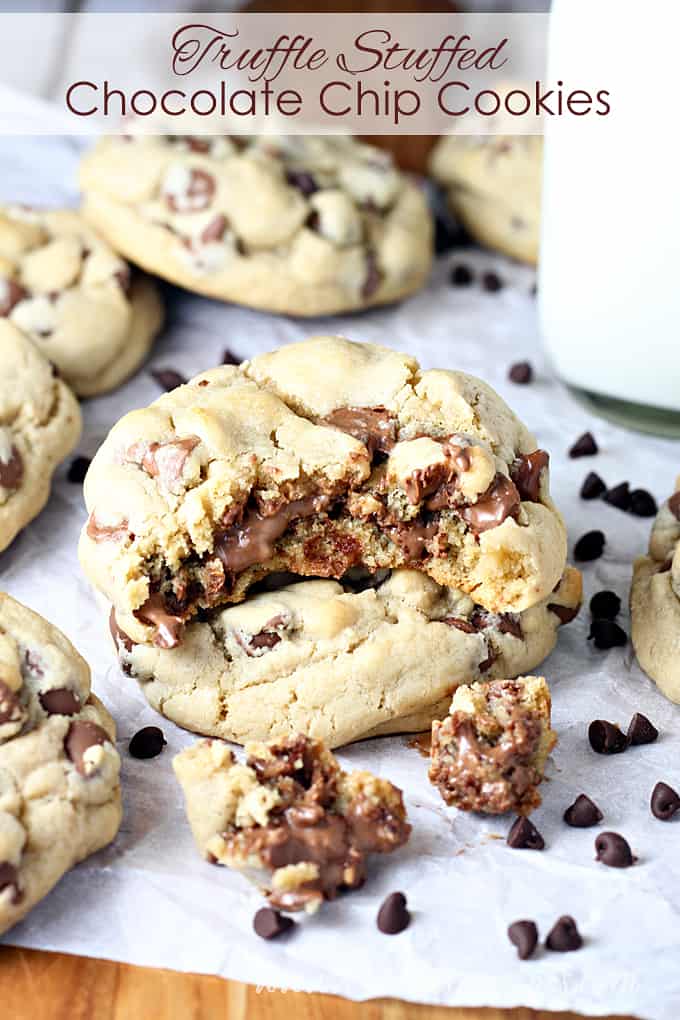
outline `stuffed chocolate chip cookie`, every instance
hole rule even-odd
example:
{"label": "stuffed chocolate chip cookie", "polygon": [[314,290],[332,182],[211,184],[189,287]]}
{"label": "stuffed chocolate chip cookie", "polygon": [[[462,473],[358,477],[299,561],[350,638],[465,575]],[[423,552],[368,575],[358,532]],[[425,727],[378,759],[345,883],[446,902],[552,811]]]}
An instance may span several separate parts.
{"label": "stuffed chocolate chip cookie", "polygon": [[115,254],[78,214],[69,210],[48,211],[15,206],[0,207],[0,316],[8,319],[33,340],[42,353],[55,365],[60,375],[79,396],[92,396],[113,389],[135,371],[144,359],[162,322],[162,310],[155,284],[140,274],[132,275],[128,264]]}
{"label": "stuffed chocolate chip cookie", "polygon": [[128,414],[115,426],[94,459],[84,486],[89,517],[81,538],[81,562],[90,580],[114,605],[118,624],[133,642],[172,647],[180,643],[184,625],[203,611],[243,600],[253,584],[276,572],[338,579],[357,566],[370,572],[407,566],[424,572],[439,584],[474,596],[474,601],[493,613],[520,612],[548,598],[563,573],[566,554],[565,528],[548,492],[548,455],[492,389],[475,378],[453,371],[421,371],[415,359],[381,347],[358,344],[336,337],[318,337],[233,366],[211,370],[158,399],[151,407]]}
{"label": "stuffed chocolate chip cookie", "polygon": [[360,590],[370,579],[350,576],[342,584],[332,580],[307,580],[250,596],[244,603],[208,613],[205,620],[188,625],[181,646],[171,649],[132,643],[111,617],[111,628],[124,672],[136,678],[151,705],[173,721],[194,732],[244,743],[302,733],[333,747],[378,734],[421,731],[447,713],[452,693],[459,684],[482,678],[507,677],[526,672],[544,659],[554,647],[559,626],[577,615],[581,592],[580,574],[570,567],[549,599],[521,613],[491,614],[460,592],[444,589],[422,572],[398,569],[382,582]]}
{"label": "stuffed chocolate chip cookie", "polygon": [[10,544],[18,532],[42,510],[48,500],[53,472],[60,462],[75,446],[80,436],[81,418],[79,406],[71,391],[54,373],[52,367],[31,341],[6,319],[0,318],[0,552]]}
{"label": "stuffed chocolate chip cookie", "polygon": [[48,622],[8,596],[0,592],[0,932],[6,931],[28,913],[72,866],[113,840],[119,828],[121,816],[119,777],[120,761],[114,744],[115,726],[107,711],[90,690],[90,669],[63,634]]}
{"label": "stuffed chocolate chip cookie", "polygon": [[474,238],[484,245],[534,265],[538,257],[543,147],[541,137],[492,135],[482,137],[451,135],[440,139],[433,152],[430,165],[432,175],[445,188],[450,209]]}
{"label": "stuffed chocolate chip cookie", "polygon": [[660,508],[652,528],[648,555],[640,557],[634,563],[631,596],[632,640],[640,665],[670,700],[680,704],[680,476],[676,483],[676,491]]}
{"label": "stuffed chocolate chip cookie", "polygon": [[275,137],[234,138],[226,137],[125,137],[102,140],[82,163],[83,212],[112,246],[136,264],[191,291],[261,309],[305,316],[328,314],[386,303],[407,296],[421,287],[431,266],[432,219],[422,190],[393,166],[389,154],[348,137]]}

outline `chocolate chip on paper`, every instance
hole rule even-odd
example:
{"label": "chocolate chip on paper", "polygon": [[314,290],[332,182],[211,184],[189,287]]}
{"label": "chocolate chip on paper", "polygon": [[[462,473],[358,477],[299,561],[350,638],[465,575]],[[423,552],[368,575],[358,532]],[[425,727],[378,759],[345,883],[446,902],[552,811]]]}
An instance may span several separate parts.
{"label": "chocolate chip on paper", "polygon": [[618,726],[605,720],[595,720],[590,723],[588,731],[588,737],[591,747],[596,753],[607,755],[621,753],[628,748],[628,739]]}
{"label": "chocolate chip on paper", "polygon": [[574,918],[568,915],[564,915],[558,919],[546,938],[546,946],[550,951],[564,952],[579,950],[583,944],[583,940],[579,932]]}
{"label": "chocolate chip on paper", "polygon": [[186,384],[187,379],[174,369],[169,368],[161,369],[151,370],[150,374],[162,389],[168,392],[182,385]]}
{"label": "chocolate chip on paper", "polygon": [[667,821],[671,819],[680,808],[680,796],[674,788],[664,782],[660,781],[656,783],[652,793],[650,803],[651,812],[657,820]]}
{"label": "chocolate chip on paper", "polygon": [[295,921],[291,917],[281,914],[280,912],[268,907],[263,907],[256,912],[253,919],[253,929],[258,936],[264,939],[269,940],[277,937],[288,931],[295,925]]}
{"label": "chocolate chip on paper", "polygon": [[482,274],[481,281],[482,289],[489,293],[495,293],[501,290],[504,286],[503,282],[497,273],[493,271],[487,271]]}
{"label": "chocolate chip on paper", "polygon": [[580,794],[570,806],[566,810],[563,816],[564,820],[569,826],[579,828],[585,828],[593,826],[600,823],[603,818],[603,814],[597,805],[586,794]]}
{"label": "chocolate chip on paper", "polygon": [[624,630],[614,621],[607,619],[594,619],[591,624],[589,633],[588,640],[593,640],[594,646],[600,650],[608,650],[615,647],[622,647],[626,645],[628,639]]}
{"label": "chocolate chip on paper", "polygon": [[509,940],[517,949],[517,954],[520,960],[526,960],[532,955],[536,947],[538,940],[538,930],[535,922],[528,920],[520,920],[513,923],[508,927],[507,932]]}
{"label": "chocolate chip on paper", "polygon": [[512,825],[507,837],[507,845],[515,849],[543,850],[545,846],[545,842],[542,836],[530,820],[523,816],[519,816]]}
{"label": "chocolate chip on paper", "polygon": [[514,383],[522,385],[529,384],[533,379],[533,369],[531,364],[527,361],[514,363],[510,368],[508,374],[508,378]]}
{"label": "chocolate chip on paper", "polygon": [[158,727],[154,726],[148,726],[141,729],[134,734],[129,743],[129,752],[132,757],[143,760],[153,758],[159,755],[166,743],[162,730]]}
{"label": "chocolate chip on paper", "polygon": [[401,892],[394,892],[386,897],[379,910],[377,917],[377,927],[383,934],[397,934],[403,931],[409,925],[411,916],[407,908],[406,896]]}
{"label": "chocolate chip on paper", "polygon": [[636,489],[630,492],[630,512],[635,515],[641,517],[646,518],[655,516],[658,511],[657,503],[653,496],[646,490],[642,489]]}
{"label": "chocolate chip on paper", "polygon": [[621,607],[621,600],[615,592],[608,590],[603,590],[593,595],[590,601],[589,608],[593,617],[603,620],[613,620],[619,614]]}
{"label": "chocolate chip on paper", "polygon": [[67,479],[70,483],[77,484],[82,484],[89,468],[91,461],[88,457],[81,456],[74,458],[69,467],[67,474]]}
{"label": "chocolate chip on paper", "polygon": [[580,492],[580,497],[585,500],[593,500],[602,496],[606,491],[606,484],[596,472],[589,472],[582,485]]}
{"label": "chocolate chip on paper", "polygon": [[628,740],[631,745],[643,745],[655,742],[659,736],[659,732],[647,717],[641,713],[637,712],[632,717],[628,728],[627,735]]}
{"label": "chocolate chip on paper", "polygon": [[449,277],[451,285],[457,287],[462,287],[469,286],[472,282],[474,278],[473,272],[467,264],[459,263],[451,269]]}
{"label": "chocolate chip on paper", "polygon": [[623,511],[629,511],[631,507],[631,495],[628,481],[624,481],[611,488],[605,493],[603,498],[605,502]]}
{"label": "chocolate chip on paper", "polygon": [[638,860],[632,853],[630,846],[622,835],[612,832],[603,832],[598,835],[595,841],[596,860],[610,867],[625,868],[632,866]]}
{"label": "chocolate chip on paper", "polygon": [[573,444],[568,452],[569,457],[574,459],[586,456],[594,456],[599,452],[599,448],[595,439],[591,432],[588,431],[582,434]]}
{"label": "chocolate chip on paper", "polygon": [[594,530],[584,534],[576,543],[574,549],[574,558],[580,562],[586,562],[594,560],[602,556],[606,540],[604,533],[599,530]]}

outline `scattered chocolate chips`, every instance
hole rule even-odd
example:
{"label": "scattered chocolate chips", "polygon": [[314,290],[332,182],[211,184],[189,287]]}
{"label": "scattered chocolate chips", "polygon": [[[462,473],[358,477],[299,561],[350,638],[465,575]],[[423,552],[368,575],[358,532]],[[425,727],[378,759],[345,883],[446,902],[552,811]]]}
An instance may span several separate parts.
{"label": "scattered chocolate chips", "polygon": [[74,458],[69,467],[67,475],[67,479],[70,483],[77,484],[82,484],[89,468],[91,460],[83,456],[79,456]]}
{"label": "scattered chocolate chips", "polygon": [[626,512],[630,510],[631,502],[631,496],[629,487],[629,483],[624,481],[606,491],[603,497],[604,501],[617,508]]}
{"label": "scattered chocolate chips", "polygon": [[483,290],[490,293],[495,293],[499,291],[503,288],[503,282],[497,273],[493,271],[487,271],[482,274],[481,279],[481,285]]}
{"label": "scattered chocolate chips", "polygon": [[591,561],[597,559],[602,555],[606,541],[604,533],[599,530],[595,530],[585,533],[576,543],[574,549],[574,558],[578,561],[582,562]]}
{"label": "scattered chocolate chips", "polygon": [[630,494],[630,512],[635,515],[641,517],[652,517],[656,515],[658,511],[657,503],[654,498],[647,490],[641,489],[635,489]]}
{"label": "scattered chocolate chips", "polygon": [[172,369],[158,369],[156,370],[151,370],[151,375],[161,388],[168,392],[186,383],[186,378],[176,371]]}
{"label": "scattered chocolate chips", "polygon": [[591,747],[596,753],[607,755],[625,752],[628,746],[628,739],[618,726],[605,720],[594,720],[589,724],[588,737]]}
{"label": "scattered chocolate chips", "polygon": [[646,716],[640,713],[635,713],[631,719],[627,733],[627,737],[629,744],[636,746],[643,745],[655,742],[659,736],[659,732],[656,728]]}
{"label": "scattered chocolate chips", "polygon": [[466,264],[460,263],[451,268],[449,279],[452,286],[459,287],[469,286],[472,282],[474,278],[473,271]]}
{"label": "scattered chocolate chips", "polygon": [[597,443],[591,432],[585,432],[574,442],[568,452],[569,457],[574,459],[586,456],[591,456],[596,455],[599,451]]}
{"label": "scattered chocolate chips", "polygon": [[591,500],[596,499],[603,495],[606,491],[606,484],[596,472],[589,472],[582,485],[580,492],[580,497],[585,500]]}
{"label": "scattered chocolate chips", "polygon": [[39,695],[39,700],[42,707],[49,716],[56,715],[72,716],[76,714],[80,711],[81,705],[79,697],[71,690],[67,688],[56,688],[44,692]]}
{"label": "scattered chocolate chips", "polygon": [[674,788],[661,781],[657,782],[652,792],[650,804],[651,811],[655,818],[664,821],[669,821],[680,808],[680,797]]}
{"label": "scattered chocolate chips", "polygon": [[520,960],[526,960],[532,955],[536,947],[538,940],[538,930],[535,922],[528,920],[521,920],[515,922],[508,927],[507,932],[509,940],[517,949],[517,953]]}
{"label": "scattered chocolate chips", "polygon": [[519,816],[512,825],[507,837],[507,844],[512,848],[519,849],[542,850],[545,846],[545,841],[531,821],[527,817]]}
{"label": "scattered chocolate chips", "polygon": [[514,363],[510,368],[508,374],[508,378],[514,383],[522,385],[529,384],[533,379],[533,368],[528,361]]}
{"label": "scattered chocolate chips", "polygon": [[103,744],[111,739],[105,730],[97,724],[83,720],[75,720],[70,725],[64,740],[65,753],[75,766],[77,771],[82,775],[86,775],[87,770],[84,758],[85,754],[90,747]]}
{"label": "scattered chocolate chips", "polygon": [[221,364],[226,365],[236,365],[240,364],[240,360],[229,348],[225,348],[223,352]]}
{"label": "scattered chocolate chips", "polygon": [[566,810],[563,816],[564,820],[569,826],[579,828],[585,828],[593,826],[600,823],[603,818],[603,814],[594,802],[586,794],[580,794],[570,806]]}
{"label": "scattered chocolate chips", "polygon": [[159,755],[166,743],[162,730],[158,727],[154,726],[148,726],[141,729],[133,735],[129,743],[129,752],[132,757],[139,759],[150,759]]}
{"label": "scattered chocolate chips", "polygon": [[386,897],[378,911],[377,920],[377,927],[383,934],[397,934],[404,930],[410,923],[410,914],[407,908],[406,896],[401,892],[394,892]]}
{"label": "scattered chocolate chips", "polygon": [[260,937],[268,940],[279,936],[288,931],[296,924],[292,918],[282,914],[278,911],[267,907],[263,907],[256,912],[253,919],[253,928],[256,934]]}
{"label": "scattered chocolate chips", "polygon": [[632,853],[628,842],[619,834],[612,832],[605,832],[598,835],[595,841],[596,860],[608,866],[618,868],[626,868],[632,866],[637,859]]}
{"label": "scattered chocolate chips", "polygon": [[570,915],[564,915],[558,919],[546,938],[546,948],[552,951],[565,952],[577,950],[582,947],[583,941],[576,924],[575,920]]}
{"label": "scattered chocolate chips", "polygon": [[607,619],[594,619],[591,623],[588,640],[592,640],[596,648],[600,650],[608,650],[614,647],[622,647],[626,645],[628,639],[624,630],[614,621]]}
{"label": "scattered chocolate chips", "polygon": [[621,607],[621,600],[615,592],[608,590],[603,590],[592,596],[589,606],[591,614],[595,618],[603,620],[612,620],[619,614]]}

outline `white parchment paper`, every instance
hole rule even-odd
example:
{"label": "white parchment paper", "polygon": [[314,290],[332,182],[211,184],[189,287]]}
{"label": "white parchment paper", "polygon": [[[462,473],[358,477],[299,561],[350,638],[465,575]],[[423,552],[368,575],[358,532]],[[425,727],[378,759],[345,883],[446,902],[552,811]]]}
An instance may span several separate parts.
{"label": "white parchment paper", "polygon": [[[203,862],[194,848],[170,758],[194,738],[154,714],[131,679],[123,677],[114,662],[106,628],[76,561],[76,539],[85,516],[80,486],[67,483],[64,466],[57,477],[49,506],[0,558],[0,585],[62,628],[91,664],[95,690],[116,717],[123,765],[124,821],[116,842],[72,871],[5,941],[12,944],[214,974],[258,984],[337,993],[357,999],[386,996],[453,1005],[528,1006],[593,1014],[633,1014],[651,1020],[676,1020],[680,1014],[680,819],[663,824],[649,813],[649,795],[657,780],[679,783],[680,710],[662,698],[634,662],[630,647],[599,653],[587,644],[588,612],[560,633],[559,647],[542,668],[551,683],[558,742],[543,790],[545,802],[533,817],[548,843],[544,853],[510,850],[503,841],[511,820],[475,818],[447,808],[426,779],[426,761],[400,737],[357,744],[340,752],[342,764],[383,773],[403,788],[414,832],[406,849],[373,863],[366,887],[329,905],[283,940],[266,944],[252,933],[250,920],[261,898],[241,877]],[[552,455],[551,491],[568,521],[571,544],[587,529],[602,528],[608,537],[604,557],[584,569],[586,598],[605,586],[617,590],[626,606],[632,558],[645,549],[650,524],[600,502],[582,503],[577,494],[586,471],[596,469],[610,485],[626,479],[664,499],[680,469],[679,444],[630,433],[589,416],[551,375],[540,348],[530,270],[487,253],[467,251],[441,258],[425,291],[398,307],[333,320],[300,322],[226,306],[167,288],[168,324],[149,364],[175,368],[189,376],[219,362],[225,346],[244,358],[317,332],[336,332],[415,353],[425,367],[457,367],[484,377],[507,399]],[[55,139],[4,139],[0,145],[1,199],[76,203],[77,143]],[[624,833],[640,859],[634,868],[617,872],[594,862],[594,830],[568,829],[562,812],[580,791],[588,793],[605,812],[602,827]],[[119,391],[84,404],[85,432],[78,452],[91,456],[117,417],[156,398],[159,388],[145,370]],[[505,936],[508,922],[534,917],[543,936],[564,912],[575,916],[586,943],[580,952],[565,954],[543,952],[521,964]],[[586,742],[587,723],[598,716],[626,725],[636,709],[646,713],[662,732],[658,743],[609,758],[596,756]],[[404,889],[414,918],[405,933],[389,938],[376,931],[375,914],[384,895]],[[457,260],[499,272],[507,286],[497,295],[448,285],[448,268]],[[128,740],[140,726],[160,722],[169,743],[161,757],[143,763],[127,754]],[[565,453],[577,435],[592,428],[602,449],[597,458],[570,461]],[[508,364],[528,357],[538,376],[531,386],[507,382]]]}

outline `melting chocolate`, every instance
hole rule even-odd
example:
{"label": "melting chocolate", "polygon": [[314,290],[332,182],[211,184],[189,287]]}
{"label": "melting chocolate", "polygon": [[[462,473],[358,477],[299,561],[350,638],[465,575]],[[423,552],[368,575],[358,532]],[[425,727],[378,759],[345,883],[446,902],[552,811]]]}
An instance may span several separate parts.
{"label": "melting chocolate", "polygon": [[509,517],[516,517],[520,507],[520,495],[513,481],[502,474],[498,473],[491,485],[477,502],[462,509],[462,517],[468,525],[473,533],[478,534],[502,524]]}
{"label": "melting chocolate", "polygon": [[335,410],[324,418],[323,422],[336,428],[352,436],[366,446],[371,457],[377,452],[388,453],[392,450],[397,440],[397,422],[385,407],[378,406],[373,408],[349,407],[342,407]]}
{"label": "melting chocolate", "polygon": [[319,513],[327,509],[331,498],[322,494],[292,501],[281,506],[272,514],[265,516],[254,510],[248,512],[241,523],[232,525],[215,538],[215,552],[221,561],[226,571],[236,574],[242,572],[254,564],[265,562],[273,555],[275,544],[292,521]]}
{"label": "melting chocolate", "polygon": [[515,460],[511,468],[511,477],[516,486],[522,500],[540,502],[540,485],[542,472],[549,466],[549,456],[546,451],[539,449],[530,454],[522,455]]}
{"label": "melting chocolate", "polygon": [[174,648],[180,643],[185,622],[185,617],[171,613],[166,606],[165,600],[159,591],[149,597],[142,607],[135,612],[135,616],[142,622],[157,627],[153,642],[156,646],[166,649]]}

